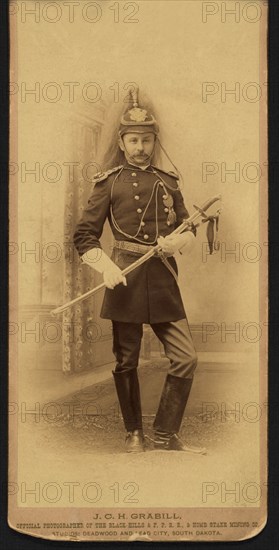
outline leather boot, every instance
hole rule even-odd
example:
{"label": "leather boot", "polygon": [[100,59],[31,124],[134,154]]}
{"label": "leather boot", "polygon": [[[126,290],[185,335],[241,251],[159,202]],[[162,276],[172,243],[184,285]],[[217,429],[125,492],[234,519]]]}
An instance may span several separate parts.
{"label": "leather boot", "polygon": [[137,368],[126,371],[112,372],[118,397],[124,423],[125,427],[128,432],[125,441],[126,452],[144,452],[144,439],[142,425],[142,416],[139,383],[137,373]]}
{"label": "leather boot", "polygon": [[127,433],[125,441],[126,452],[143,452],[145,451],[144,442],[143,430],[134,430],[132,431]]}
{"label": "leather boot", "polygon": [[166,378],[157,414],[155,418],[153,426],[155,431],[154,449],[182,451],[193,454],[205,454],[206,450],[203,448],[188,447],[177,434],[179,431],[190,392],[192,384],[192,379],[187,379],[178,377],[168,374]]}

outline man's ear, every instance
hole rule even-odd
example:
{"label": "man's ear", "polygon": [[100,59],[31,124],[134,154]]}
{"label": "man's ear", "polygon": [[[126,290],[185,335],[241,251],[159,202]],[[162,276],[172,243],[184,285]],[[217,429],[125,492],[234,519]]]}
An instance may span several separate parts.
{"label": "man's ear", "polygon": [[124,153],[125,151],[125,149],[122,137],[120,136],[118,139],[118,144],[120,148]]}

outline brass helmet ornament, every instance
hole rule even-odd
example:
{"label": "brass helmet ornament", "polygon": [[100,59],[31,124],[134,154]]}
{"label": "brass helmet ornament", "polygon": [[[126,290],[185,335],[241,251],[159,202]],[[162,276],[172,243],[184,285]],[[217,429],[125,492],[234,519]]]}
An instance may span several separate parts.
{"label": "brass helmet ornament", "polygon": [[138,88],[134,88],[134,89],[130,91],[131,98],[133,103],[133,107],[125,112],[122,116],[120,121],[119,136],[122,137],[126,133],[132,132],[133,133],[140,133],[151,132],[157,135],[159,132],[159,127],[153,115],[145,109],[139,106],[138,95]]}

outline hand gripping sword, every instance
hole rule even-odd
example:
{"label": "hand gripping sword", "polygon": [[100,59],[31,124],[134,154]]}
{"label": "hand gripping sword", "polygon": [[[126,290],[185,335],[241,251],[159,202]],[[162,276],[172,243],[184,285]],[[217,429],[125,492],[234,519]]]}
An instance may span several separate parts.
{"label": "hand gripping sword", "polygon": [[[189,230],[194,223],[201,217],[204,222],[208,221],[213,218],[219,216],[221,210],[219,208],[213,216],[207,216],[206,212],[212,205],[221,200],[221,195],[217,195],[208,200],[200,207],[194,206],[196,212],[188,218],[183,221],[170,235],[180,234],[186,230]],[[106,287],[104,282],[92,289],[59,307],[58,307],[50,312],[53,316],[58,314],[84,300],[85,300],[104,288]],[[125,276],[147,261],[156,254],[162,252],[162,248],[157,244],[149,250],[149,251],[123,270],[121,275]]]}

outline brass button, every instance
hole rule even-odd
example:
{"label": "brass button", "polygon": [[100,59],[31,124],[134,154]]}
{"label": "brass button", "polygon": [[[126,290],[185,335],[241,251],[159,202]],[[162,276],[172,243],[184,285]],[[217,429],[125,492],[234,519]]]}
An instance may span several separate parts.
{"label": "brass button", "polygon": [[138,208],[137,211],[137,213],[140,213],[138,214],[142,213],[142,209],[140,208]]}
{"label": "brass button", "polygon": [[169,210],[166,206],[166,208],[164,208],[164,210],[167,214],[169,211]]}
{"label": "brass button", "polygon": [[141,223],[141,226],[145,226],[145,222],[143,220]]}
{"label": "brass button", "polygon": [[136,182],[134,182],[133,185],[134,187],[138,187],[138,183]]}
{"label": "brass button", "polygon": [[131,175],[134,177],[138,175],[134,172],[133,171]]}
{"label": "brass button", "polygon": [[139,198],[139,195],[135,195],[134,199],[135,197],[135,200],[139,200],[140,196]]}
{"label": "brass button", "polygon": [[144,237],[145,240],[148,240],[149,239],[149,235],[147,234],[145,234]]}

